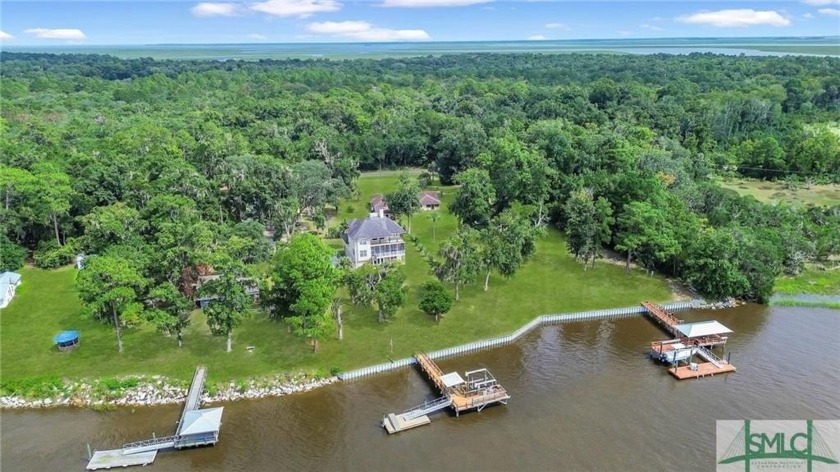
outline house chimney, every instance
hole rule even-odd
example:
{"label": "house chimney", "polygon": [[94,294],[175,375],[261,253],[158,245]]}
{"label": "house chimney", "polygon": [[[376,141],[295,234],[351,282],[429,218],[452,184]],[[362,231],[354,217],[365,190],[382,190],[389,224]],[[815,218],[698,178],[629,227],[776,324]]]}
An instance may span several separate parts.
{"label": "house chimney", "polygon": [[385,217],[384,213],[384,209],[381,208],[377,210],[377,214],[379,218],[383,218]]}

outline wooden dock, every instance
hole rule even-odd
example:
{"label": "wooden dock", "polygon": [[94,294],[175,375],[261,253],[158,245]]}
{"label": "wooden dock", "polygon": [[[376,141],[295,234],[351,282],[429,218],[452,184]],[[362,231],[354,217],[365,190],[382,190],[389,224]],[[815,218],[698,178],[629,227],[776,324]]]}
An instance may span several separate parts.
{"label": "wooden dock", "polygon": [[699,378],[730,372],[736,372],[735,366],[731,364],[724,364],[718,367],[710,362],[696,363],[693,369],[691,365],[685,366],[673,367],[668,369],[669,373],[679,380]]}
{"label": "wooden dock", "polygon": [[675,327],[683,323],[683,320],[681,320],[658,305],[648,301],[646,301],[641,304],[646,310],[650,318],[669,333],[678,337],[682,334]]}
{"label": "wooden dock", "polygon": [[194,376],[189,389],[185,403],[178,425],[178,430],[176,431],[176,435],[180,435],[183,428],[185,416],[191,411],[198,409],[200,405],[201,396],[203,391],[207,373],[205,366],[198,366],[194,372]]}
{"label": "wooden dock", "polygon": [[[421,370],[444,395],[448,396],[451,401],[451,406],[457,415],[461,412],[473,409],[481,410],[486,406],[493,403],[505,403],[510,397],[504,388],[496,382],[485,368],[467,373],[467,380],[461,384],[453,386],[446,383],[445,376],[439,367],[426,355],[421,353],[415,356]],[[484,374],[490,377],[471,378],[470,374]]]}
{"label": "wooden dock", "polygon": [[[169,449],[214,444],[218,438],[218,427],[221,423],[222,408],[199,410],[200,403],[207,374],[205,366],[198,366],[195,371],[175,435],[149,439],[126,444],[121,449],[97,451],[92,455],[86,469],[91,470],[106,469],[114,467],[144,466],[153,462],[158,451]],[[204,422],[196,426],[196,420]]]}
{"label": "wooden dock", "polygon": [[[729,338],[723,335],[732,331],[716,321],[710,321],[695,323],[686,323],[653,302],[643,302],[642,306],[646,309],[647,316],[669,333],[675,335],[676,339],[651,342],[650,349],[651,357],[657,360],[674,363],[668,370],[678,380],[704,377],[722,373],[735,372],[736,368],[727,361],[714,354],[710,349],[719,346],[724,346]],[[696,355],[704,361],[698,363],[690,362]],[[681,360],[689,365],[679,366]]]}
{"label": "wooden dock", "polygon": [[505,404],[510,397],[506,391],[486,369],[480,369],[465,373],[466,380],[456,372],[445,374],[426,354],[419,354],[415,356],[419,369],[443,395],[433,400],[427,401],[400,414],[390,414],[383,416],[382,425],[389,434],[393,434],[430,423],[429,414],[448,408],[452,408],[457,416],[462,412],[474,409],[480,411],[485,407],[494,403],[500,403]]}

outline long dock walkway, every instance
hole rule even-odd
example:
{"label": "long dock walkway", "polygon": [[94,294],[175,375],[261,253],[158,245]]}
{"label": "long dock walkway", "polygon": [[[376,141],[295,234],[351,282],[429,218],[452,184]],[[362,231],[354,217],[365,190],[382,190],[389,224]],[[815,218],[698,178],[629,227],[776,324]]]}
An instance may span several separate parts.
{"label": "long dock walkway", "polygon": [[205,366],[198,366],[195,371],[193,378],[178,425],[178,430],[176,431],[176,435],[180,435],[184,426],[184,419],[188,412],[198,409],[200,405],[201,396],[203,391],[207,373]]}
{"label": "long dock walkway", "polygon": [[199,408],[201,397],[206,379],[207,371],[203,365],[196,368],[175,435],[163,437],[159,437],[126,444],[120,449],[100,451],[95,451],[85,470],[109,469],[115,467],[124,467],[140,465],[144,466],[153,462],[158,451],[192,445],[181,438],[188,423],[184,421],[188,414]]}

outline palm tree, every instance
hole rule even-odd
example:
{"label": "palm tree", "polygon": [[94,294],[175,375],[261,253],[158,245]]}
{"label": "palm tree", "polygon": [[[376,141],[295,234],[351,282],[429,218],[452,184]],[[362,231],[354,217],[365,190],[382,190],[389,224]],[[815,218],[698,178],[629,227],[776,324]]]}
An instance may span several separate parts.
{"label": "palm tree", "polygon": [[436,243],[436,225],[440,218],[440,213],[437,211],[433,211],[429,213],[429,217],[431,220],[433,224],[433,239]]}

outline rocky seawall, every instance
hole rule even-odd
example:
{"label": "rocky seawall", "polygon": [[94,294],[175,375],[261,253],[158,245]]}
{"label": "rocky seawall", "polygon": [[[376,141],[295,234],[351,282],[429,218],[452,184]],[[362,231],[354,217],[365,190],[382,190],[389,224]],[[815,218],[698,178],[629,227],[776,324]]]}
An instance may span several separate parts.
{"label": "rocky seawall", "polygon": [[[43,398],[33,399],[14,395],[0,396],[0,409],[29,408],[42,408],[64,406],[84,408],[104,409],[121,406],[149,406],[182,403],[186,398],[188,387],[160,376],[146,377],[138,376],[106,381],[101,380],[72,382],[66,384],[62,387],[56,387],[51,395],[42,395]],[[338,377],[318,378],[304,374],[291,376],[282,376],[236,381],[206,386],[202,398],[202,403],[210,403],[274,397],[310,390],[338,381]]]}

